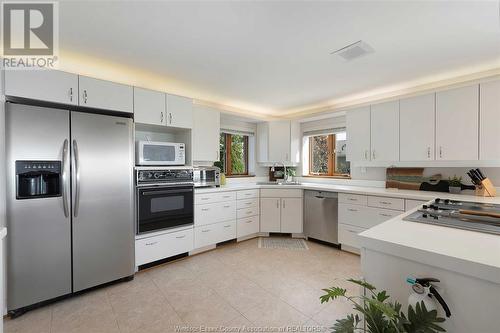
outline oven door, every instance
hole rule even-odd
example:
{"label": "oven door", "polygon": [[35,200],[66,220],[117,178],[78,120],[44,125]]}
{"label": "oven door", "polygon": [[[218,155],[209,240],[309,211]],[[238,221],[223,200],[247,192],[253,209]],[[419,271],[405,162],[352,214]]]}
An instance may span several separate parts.
{"label": "oven door", "polygon": [[137,233],[139,234],[161,230],[195,223],[194,222],[194,215],[193,211],[194,195],[193,185],[177,185],[175,186],[164,186],[142,187],[137,187]]}

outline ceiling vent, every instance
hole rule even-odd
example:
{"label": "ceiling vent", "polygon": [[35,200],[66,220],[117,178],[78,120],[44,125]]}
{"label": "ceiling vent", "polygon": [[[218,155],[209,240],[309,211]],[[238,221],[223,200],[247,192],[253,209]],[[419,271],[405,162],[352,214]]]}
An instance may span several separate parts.
{"label": "ceiling vent", "polygon": [[346,61],[350,61],[357,58],[367,55],[374,52],[374,49],[369,45],[361,40],[356,42],[348,45],[332,52],[330,54],[338,55]]}

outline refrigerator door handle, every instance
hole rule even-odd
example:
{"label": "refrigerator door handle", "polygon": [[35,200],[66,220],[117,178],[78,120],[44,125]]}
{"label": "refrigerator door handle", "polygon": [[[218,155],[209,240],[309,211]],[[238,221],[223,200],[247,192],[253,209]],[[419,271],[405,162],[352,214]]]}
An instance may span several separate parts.
{"label": "refrigerator door handle", "polygon": [[75,199],[73,208],[74,216],[74,217],[78,217],[79,205],[80,181],[79,158],[78,145],[76,140],[73,140],[74,165],[75,169]]}
{"label": "refrigerator door handle", "polygon": [[67,168],[66,162],[68,159],[68,152],[69,154],[68,145],[68,139],[65,139],[63,145],[62,167],[62,178],[63,194],[63,204],[64,214],[66,218],[69,217],[68,201],[67,182],[68,181]]}

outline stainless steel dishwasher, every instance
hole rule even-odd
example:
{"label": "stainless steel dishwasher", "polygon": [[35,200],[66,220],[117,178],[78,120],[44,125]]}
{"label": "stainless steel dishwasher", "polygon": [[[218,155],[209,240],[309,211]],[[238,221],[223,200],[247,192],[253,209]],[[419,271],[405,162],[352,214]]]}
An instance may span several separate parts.
{"label": "stainless steel dishwasher", "polygon": [[304,230],[307,237],[334,244],[338,244],[338,193],[332,192],[306,190],[304,194],[305,206]]}

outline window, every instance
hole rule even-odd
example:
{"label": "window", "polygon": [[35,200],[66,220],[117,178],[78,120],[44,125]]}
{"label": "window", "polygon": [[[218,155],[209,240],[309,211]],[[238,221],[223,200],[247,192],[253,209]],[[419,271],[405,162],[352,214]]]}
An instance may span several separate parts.
{"label": "window", "polygon": [[309,175],[316,176],[348,176],[350,171],[349,162],[346,161],[345,151],[346,145],[345,143],[346,139],[345,133],[315,135],[309,137]]}
{"label": "window", "polygon": [[215,163],[227,176],[237,176],[248,175],[248,141],[249,137],[246,135],[233,134],[225,133],[221,133],[220,138],[220,161]]}

